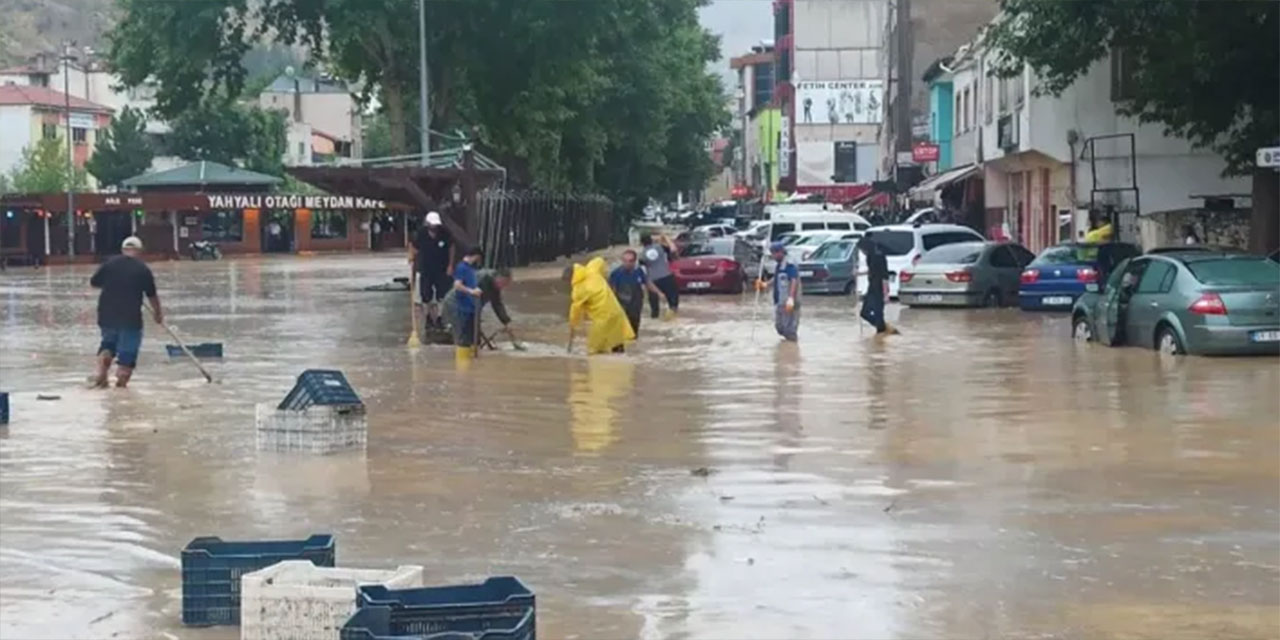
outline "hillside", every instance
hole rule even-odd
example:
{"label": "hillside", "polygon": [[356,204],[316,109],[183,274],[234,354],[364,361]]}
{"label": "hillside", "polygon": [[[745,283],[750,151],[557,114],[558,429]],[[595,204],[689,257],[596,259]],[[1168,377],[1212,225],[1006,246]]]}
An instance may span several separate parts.
{"label": "hillside", "polygon": [[103,34],[111,23],[114,10],[113,0],[0,0],[0,61],[0,65],[9,65],[21,62],[31,55],[41,52],[57,52],[62,41],[71,40],[82,46],[98,48],[104,47]]}

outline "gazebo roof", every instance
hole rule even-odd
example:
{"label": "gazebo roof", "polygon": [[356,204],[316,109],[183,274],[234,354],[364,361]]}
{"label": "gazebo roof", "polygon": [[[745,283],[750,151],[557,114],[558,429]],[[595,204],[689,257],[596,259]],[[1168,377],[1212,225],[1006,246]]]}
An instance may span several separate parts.
{"label": "gazebo roof", "polygon": [[124,180],[121,184],[126,187],[174,187],[194,185],[199,186],[272,186],[281,183],[282,179],[268,175],[209,161],[200,161],[168,170],[143,174]]}

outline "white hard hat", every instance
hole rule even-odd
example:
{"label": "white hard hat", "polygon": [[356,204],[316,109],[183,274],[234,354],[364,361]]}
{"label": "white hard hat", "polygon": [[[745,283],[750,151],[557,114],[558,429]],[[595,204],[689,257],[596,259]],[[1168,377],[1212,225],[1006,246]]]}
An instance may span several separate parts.
{"label": "white hard hat", "polygon": [[123,250],[127,249],[138,250],[143,250],[143,244],[141,239],[135,236],[129,236],[122,242],[121,249]]}
{"label": "white hard hat", "polygon": [[427,214],[426,219],[426,224],[432,226],[438,226],[442,225],[442,220],[440,214],[436,212],[432,211]]}

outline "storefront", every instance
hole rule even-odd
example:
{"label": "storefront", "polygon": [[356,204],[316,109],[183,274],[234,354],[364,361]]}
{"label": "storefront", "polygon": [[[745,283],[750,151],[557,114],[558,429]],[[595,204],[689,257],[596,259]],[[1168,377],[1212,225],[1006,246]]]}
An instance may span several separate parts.
{"label": "storefront", "polygon": [[[189,254],[190,243],[202,241],[216,242],[224,254],[336,252],[405,247],[409,208],[375,199],[346,196],[234,193],[159,192],[135,194],[75,194],[74,213],[75,261],[93,261],[119,252],[120,242],[129,235],[138,235],[151,256],[175,257]],[[0,257],[9,262],[68,262],[67,200],[65,193],[0,196]]]}

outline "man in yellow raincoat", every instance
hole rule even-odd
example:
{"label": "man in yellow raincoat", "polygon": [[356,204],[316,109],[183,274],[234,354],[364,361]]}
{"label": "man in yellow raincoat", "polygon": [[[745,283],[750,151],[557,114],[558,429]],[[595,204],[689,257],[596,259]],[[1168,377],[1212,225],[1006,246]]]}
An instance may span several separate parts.
{"label": "man in yellow raincoat", "polygon": [[587,338],[588,355],[621,351],[625,344],[635,339],[635,334],[622,308],[607,282],[605,261],[597,256],[584,265],[573,265],[571,277],[572,289],[569,322],[571,331],[577,331],[585,317],[592,323]]}

